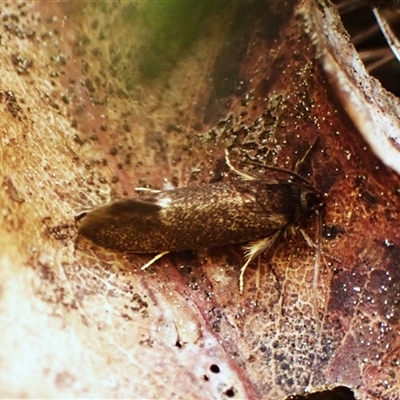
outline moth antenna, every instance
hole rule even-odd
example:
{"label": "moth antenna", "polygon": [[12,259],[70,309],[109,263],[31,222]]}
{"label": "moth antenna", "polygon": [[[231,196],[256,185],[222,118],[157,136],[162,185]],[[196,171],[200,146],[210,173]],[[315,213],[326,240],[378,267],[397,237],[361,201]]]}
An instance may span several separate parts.
{"label": "moth antenna", "polygon": [[154,257],[151,260],[141,267],[141,270],[145,270],[146,269],[150,266],[156,261],[165,255],[169,253],[169,251],[166,251],[158,254]]}
{"label": "moth antenna", "polygon": [[254,176],[252,176],[252,175],[239,170],[232,165],[229,158],[229,154],[227,149],[225,149],[225,160],[228,167],[238,175],[245,180],[254,180],[258,179]]}
{"label": "moth antenna", "polygon": [[[299,174],[294,171],[288,169],[272,166],[264,165],[261,163],[256,162],[252,161],[245,161],[249,164],[275,171],[283,173],[285,173],[300,180],[306,184],[308,186],[312,188],[317,192],[312,183],[303,176]],[[257,179],[255,178],[254,178],[252,179]]]}
{"label": "moth antenna", "polygon": [[311,146],[309,146],[309,147],[301,159],[296,162],[294,169],[294,171],[300,175],[300,170],[303,165],[311,152],[316,146],[319,140],[319,137],[317,137],[317,138]]}
{"label": "moth antenna", "polygon": [[259,255],[263,252],[269,250],[275,241],[278,236],[280,235],[281,231],[277,231],[270,237],[265,238],[252,243],[249,245],[243,246],[245,253],[245,258],[247,259],[245,263],[242,267],[240,272],[239,281],[239,290],[240,294],[243,294],[244,284],[244,274],[250,262],[252,261]]}
{"label": "moth antenna", "polygon": [[[302,166],[312,150],[314,149],[320,138],[317,138],[311,146],[307,150],[301,159],[296,162],[294,171],[283,168],[265,165],[249,160],[247,163],[272,170],[279,172],[285,173],[294,177],[302,181],[312,188],[317,192],[311,182],[303,176],[301,175],[299,171]],[[226,151],[226,157],[227,155],[227,149]]]}

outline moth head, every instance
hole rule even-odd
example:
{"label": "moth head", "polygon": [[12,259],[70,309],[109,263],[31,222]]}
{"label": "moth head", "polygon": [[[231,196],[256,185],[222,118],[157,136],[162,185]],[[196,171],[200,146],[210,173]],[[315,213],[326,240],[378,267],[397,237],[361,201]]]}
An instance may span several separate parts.
{"label": "moth head", "polygon": [[323,198],[322,194],[311,188],[302,188],[300,194],[300,198],[301,212],[300,212],[302,216],[307,217],[311,215],[315,210],[320,209],[323,205]]}

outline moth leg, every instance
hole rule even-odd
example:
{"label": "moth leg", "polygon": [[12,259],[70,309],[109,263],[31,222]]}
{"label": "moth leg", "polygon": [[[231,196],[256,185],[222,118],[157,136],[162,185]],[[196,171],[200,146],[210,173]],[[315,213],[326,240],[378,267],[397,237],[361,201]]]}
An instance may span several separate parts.
{"label": "moth leg", "polygon": [[318,244],[302,229],[300,229],[300,232],[306,242],[309,247],[313,248],[317,248],[318,246]]}
{"label": "moth leg", "polygon": [[263,252],[269,250],[281,232],[282,231],[277,231],[273,236],[262,239],[255,242],[247,246],[244,246],[245,256],[247,259],[245,263],[242,267],[240,272],[239,281],[239,289],[241,295],[243,293],[244,285],[244,274],[247,268],[251,261],[252,261]]}
{"label": "moth leg", "polygon": [[143,187],[136,187],[135,190],[137,192],[141,192],[153,194],[156,194],[161,192],[161,190],[154,189]]}
{"label": "moth leg", "polygon": [[318,239],[318,241],[314,241],[303,229],[301,229],[299,230],[304,239],[309,247],[319,250],[322,256],[326,256],[331,259],[339,263],[341,263],[341,259],[332,255],[331,254],[320,249],[320,244]]}
{"label": "moth leg", "polygon": [[256,177],[244,172],[237,169],[231,164],[229,157],[228,151],[229,150],[225,149],[225,159],[226,163],[230,169],[245,180],[254,180],[258,179]]}
{"label": "moth leg", "polygon": [[165,255],[169,253],[168,251],[157,254],[155,257],[154,256],[151,260],[141,267],[141,270],[145,270],[146,269],[150,266],[156,261]]}

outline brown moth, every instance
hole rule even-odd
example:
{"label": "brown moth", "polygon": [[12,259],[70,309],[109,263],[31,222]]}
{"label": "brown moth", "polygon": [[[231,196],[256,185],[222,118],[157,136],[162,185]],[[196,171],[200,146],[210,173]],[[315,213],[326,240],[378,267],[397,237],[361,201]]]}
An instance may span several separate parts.
{"label": "brown moth", "polygon": [[246,261],[241,269],[240,278],[240,292],[243,293],[243,276],[248,264],[264,251],[269,249],[277,237],[288,228],[309,217],[322,206],[322,195],[304,178],[295,172],[272,168],[290,175],[294,179],[258,178],[233,168],[227,156],[227,165],[244,179],[169,190],[154,191],[139,197],[120,200],[94,209],[80,216],[79,234],[91,240],[98,245],[114,251],[141,253],[160,253],[141,268],[144,269],[166,253],[187,250],[197,250],[211,247],[250,243],[244,247],[246,251]]}

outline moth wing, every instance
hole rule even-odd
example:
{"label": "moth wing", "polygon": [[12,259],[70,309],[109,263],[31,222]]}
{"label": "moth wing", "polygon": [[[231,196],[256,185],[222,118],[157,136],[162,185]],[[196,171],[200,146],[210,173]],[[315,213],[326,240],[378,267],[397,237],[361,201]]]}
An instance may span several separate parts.
{"label": "moth wing", "polygon": [[157,203],[157,199],[150,196],[145,199],[137,198],[120,200],[94,209],[79,217],[80,225],[79,229],[81,233],[95,229],[105,228],[110,225],[129,224],[155,223],[157,224],[159,220],[159,213],[162,207]]}
{"label": "moth wing", "polygon": [[108,205],[104,206],[104,209],[108,215],[112,216],[112,215],[120,217],[120,216],[124,215],[128,216],[129,215],[139,214],[144,215],[144,214],[149,215],[153,214],[155,215],[161,210],[162,206],[157,203],[157,198],[152,196],[147,196],[142,198],[125,199],[114,202]]}

